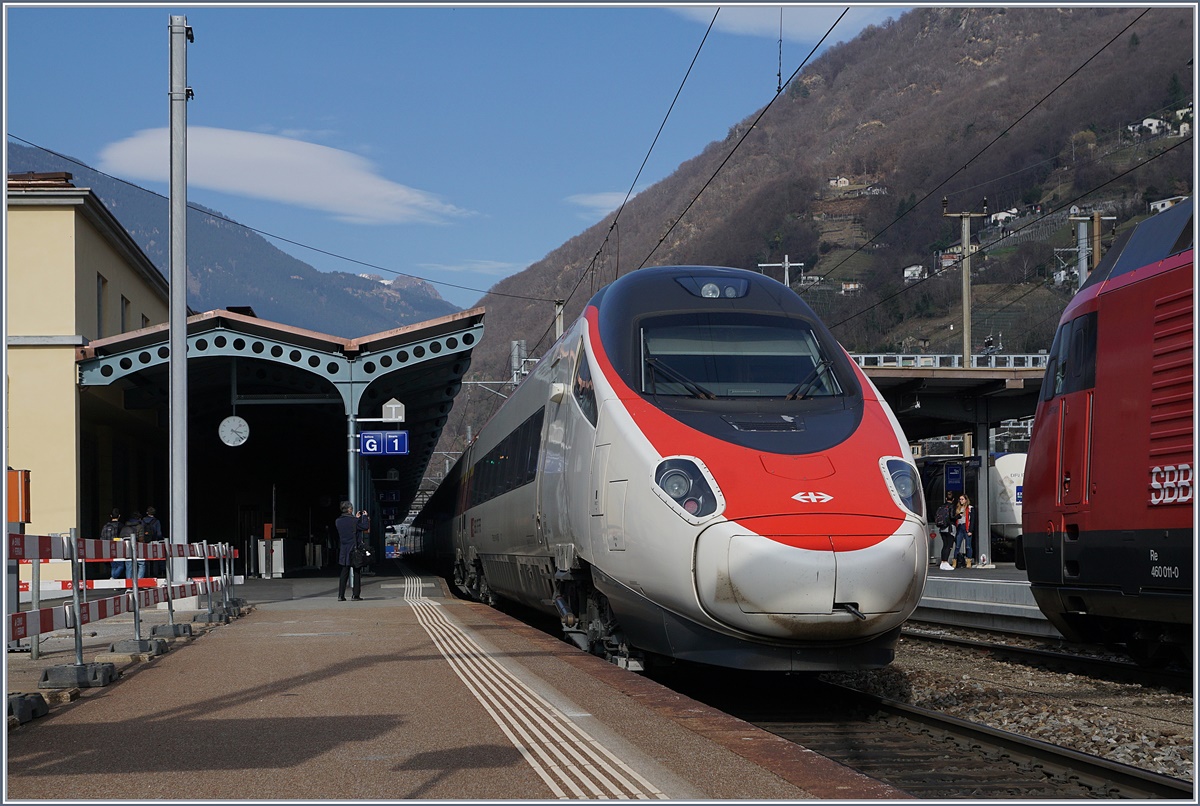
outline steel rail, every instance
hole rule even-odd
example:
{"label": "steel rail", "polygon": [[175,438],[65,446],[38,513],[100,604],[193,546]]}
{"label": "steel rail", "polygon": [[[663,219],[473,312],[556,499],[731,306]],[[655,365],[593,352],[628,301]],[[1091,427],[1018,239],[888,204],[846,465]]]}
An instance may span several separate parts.
{"label": "steel rail", "polygon": [[1194,799],[1194,787],[1192,783],[1024,736],[860,691],[843,685],[828,684],[871,702],[881,709],[930,727],[1033,759],[1058,772],[1079,778],[1082,783],[1106,791],[1117,790],[1122,797],[1148,797],[1178,799]]}

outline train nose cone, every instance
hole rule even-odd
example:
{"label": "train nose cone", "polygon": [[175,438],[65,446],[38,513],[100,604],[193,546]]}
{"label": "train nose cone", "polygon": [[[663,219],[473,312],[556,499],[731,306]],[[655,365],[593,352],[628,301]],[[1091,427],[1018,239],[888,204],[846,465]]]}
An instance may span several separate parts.
{"label": "train nose cone", "polygon": [[[817,640],[873,635],[901,624],[915,608],[923,586],[916,569],[924,567],[925,558],[915,556],[925,548],[923,532],[903,527],[893,534],[897,521],[887,519],[888,533],[875,533],[876,539],[861,549],[835,551],[835,540],[828,535],[797,534],[764,536],[753,532],[753,518],[743,523],[729,522],[714,525],[698,536],[695,572],[696,589],[702,607],[713,618],[731,628],[772,639]],[[864,519],[861,528],[880,528],[884,519]]]}

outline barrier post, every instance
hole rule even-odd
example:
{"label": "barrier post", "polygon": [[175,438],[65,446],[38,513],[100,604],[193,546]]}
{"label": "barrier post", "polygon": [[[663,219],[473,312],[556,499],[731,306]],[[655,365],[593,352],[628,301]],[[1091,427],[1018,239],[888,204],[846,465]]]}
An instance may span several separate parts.
{"label": "barrier post", "polygon": [[84,666],[83,657],[82,626],[80,617],[82,602],[82,594],[81,589],[86,585],[82,562],[79,556],[77,537],[77,529],[73,526],[70,532],[71,539],[70,548],[72,563],[72,596],[74,624],[75,666],[80,667]]}
{"label": "barrier post", "polygon": [[215,610],[212,595],[212,581],[210,577],[209,550],[209,545],[206,541],[201,544],[204,555],[204,571],[206,588],[208,599],[208,609],[207,613],[196,615],[195,620],[211,623],[215,622],[224,624],[229,622],[228,614],[224,612],[218,613]]}
{"label": "barrier post", "polygon": [[[41,556],[32,559],[31,574],[31,610],[35,612],[41,609],[41,598],[40,594],[41,582]],[[40,654],[40,635],[33,635],[29,637],[30,643],[30,658],[38,661]],[[52,533],[51,537],[62,537]]]}
{"label": "barrier post", "polygon": [[204,574],[206,582],[206,587],[208,603],[208,611],[210,619],[214,613],[214,609],[212,593],[212,586],[209,557],[210,551],[208,541],[202,543],[204,556]]}
{"label": "barrier post", "polygon": [[167,593],[168,625],[157,625],[152,628],[151,634],[155,636],[163,635],[172,637],[193,636],[191,624],[176,624],[174,618],[173,604],[174,588],[173,573],[174,562],[173,549],[180,544],[172,544],[167,540],[163,540],[163,547],[166,557],[165,566]]}
{"label": "barrier post", "polygon": [[162,654],[166,648],[166,642],[160,639],[145,640],[141,636],[140,609],[140,591],[139,584],[141,577],[137,569],[138,553],[142,544],[137,543],[134,538],[126,538],[124,542],[131,559],[128,566],[131,570],[134,624],[134,639],[118,641],[111,646],[110,651],[114,653],[146,654],[157,655]]}
{"label": "barrier post", "polygon": [[232,614],[236,606],[233,600],[232,593],[233,578],[232,569],[232,545],[224,542],[221,546],[221,563],[224,600],[226,612]]}
{"label": "barrier post", "polygon": [[63,665],[43,669],[38,688],[55,689],[90,687],[102,687],[117,679],[115,664],[110,662],[83,663],[82,625],[84,621],[81,589],[85,584],[81,567],[77,528],[70,529],[70,551],[72,571],[72,595],[73,607],[70,615],[74,623],[75,639],[75,664]]}
{"label": "barrier post", "polygon": [[126,543],[132,558],[127,567],[132,577],[134,632],[134,640],[141,641],[140,603],[139,588],[141,576],[139,570],[140,564],[138,554],[141,550],[141,545],[133,538],[128,538]]}

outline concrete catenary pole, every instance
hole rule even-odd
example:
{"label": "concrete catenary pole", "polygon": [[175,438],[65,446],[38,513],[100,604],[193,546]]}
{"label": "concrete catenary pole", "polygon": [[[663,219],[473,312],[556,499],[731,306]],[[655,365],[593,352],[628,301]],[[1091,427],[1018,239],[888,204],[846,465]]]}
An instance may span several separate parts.
{"label": "concrete catenary pole", "polygon": [[[170,20],[170,179],[169,234],[170,241],[169,316],[169,431],[171,504],[169,535],[171,544],[188,543],[187,404],[187,308],[186,221],[187,199],[186,106],[193,92],[187,85],[186,64],[187,42],[194,41],[193,33],[184,16],[171,15]],[[185,558],[172,558],[174,578],[183,580],[187,576]]]}
{"label": "concrete catenary pole", "polygon": [[955,213],[948,213],[948,199],[944,196],[942,201],[943,217],[959,217],[961,222],[962,274],[963,302],[963,328],[962,343],[963,367],[971,368],[971,301],[970,222],[972,218],[981,218],[987,216],[987,198],[983,199],[983,213],[974,213],[967,211]]}

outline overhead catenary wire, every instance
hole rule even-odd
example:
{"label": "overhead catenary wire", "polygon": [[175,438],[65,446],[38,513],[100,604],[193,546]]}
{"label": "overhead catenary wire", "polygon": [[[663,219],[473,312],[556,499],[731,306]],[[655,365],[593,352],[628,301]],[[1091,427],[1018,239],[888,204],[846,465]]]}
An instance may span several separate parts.
{"label": "overhead catenary wire", "polygon": [[[668,121],[712,30],[720,11],[718,6],[699,44],[645,156],[621,204],[618,208],[604,238],[569,294],[564,299],[564,306],[574,298],[585,277],[593,277],[596,265],[611,237],[616,236],[618,246],[614,277],[619,276],[620,269],[619,254],[619,231],[618,226],[621,215],[630,198]],[[553,322],[547,328],[530,351],[535,351],[547,337],[553,328]]]}
{"label": "overhead catenary wire", "polygon": [[[738,150],[779,96],[778,92],[763,108],[708,179],[671,225],[666,230],[638,267],[643,268],[658,249],[695,204]],[[848,6],[842,12],[788,79],[788,84],[796,77],[849,11]]]}
{"label": "overhead catenary wire", "polygon": [[[644,267],[653,255],[696,202],[738,150],[749,134],[770,108],[780,93],[778,91],[775,97],[770,100],[763,108],[753,122],[741,136],[724,159],[717,167],[709,178],[699,190],[667,230],[662,235],[659,240],[642,261],[637,268],[640,269]],[[849,11],[849,7],[846,7],[821,38],[814,46],[791,75],[788,80],[788,84],[795,78],[825,41],[832,33],[836,27]],[[574,296],[582,282],[583,275],[577,282],[571,293],[567,296],[566,301],[569,302]],[[549,333],[550,328],[547,329],[534,347],[539,346]],[[603,248],[603,243],[592,260],[593,264]],[[716,13],[710,24],[709,31],[716,19]],[[780,76],[781,74],[781,55],[780,57]],[[780,47],[782,50],[782,40],[780,40]],[[704,38],[707,39],[708,33],[707,31]],[[702,39],[701,47],[705,44]],[[621,209],[625,208],[623,202]],[[626,201],[630,198],[627,194]],[[691,68],[690,66],[688,72],[690,74]],[[782,87],[782,83],[780,83],[780,90]],[[614,219],[614,226],[616,223],[616,219]],[[694,65],[695,57],[692,61]],[[697,55],[700,53],[698,48]],[[620,210],[617,211],[619,216]],[[674,104],[673,100],[672,109]]]}
{"label": "overhead catenary wire", "polygon": [[994,145],[1074,77],[1143,17],[1150,9],[1145,9],[1108,41],[1069,74],[1024,113],[1000,132],[973,156],[925,194],[922,198],[898,216],[890,223],[831,268],[830,272],[835,271],[935,194],[952,179],[963,171],[978,159]]}
{"label": "overhead catenary wire", "polygon": [[[1148,165],[1155,160],[1161,158],[1175,149],[1192,142],[1193,136],[1188,137],[1122,172],[1100,184],[1086,190],[1064,203],[1062,207],[1069,207],[1106,186]],[[831,329],[839,326],[878,307],[902,294],[952,269],[961,266],[962,258],[949,265],[933,273],[927,277],[905,286],[894,293],[831,325]],[[1014,237],[1025,229],[1040,222],[1032,221],[1022,226],[1012,230],[992,244],[992,246],[1005,240]]]}

